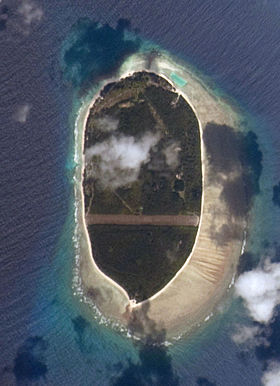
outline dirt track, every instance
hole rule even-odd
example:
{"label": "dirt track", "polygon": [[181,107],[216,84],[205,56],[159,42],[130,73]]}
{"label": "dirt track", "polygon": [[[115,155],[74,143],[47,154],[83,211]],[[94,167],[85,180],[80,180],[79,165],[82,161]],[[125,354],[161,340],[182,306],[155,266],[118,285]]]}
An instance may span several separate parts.
{"label": "dirt track", "polygon": [[91,214],[86,215],[86,221],[87,225],[107,224],[116,225],[143,225],[166,226],[198,226],[199,222],[199,216],[195,215],[117,215]]}

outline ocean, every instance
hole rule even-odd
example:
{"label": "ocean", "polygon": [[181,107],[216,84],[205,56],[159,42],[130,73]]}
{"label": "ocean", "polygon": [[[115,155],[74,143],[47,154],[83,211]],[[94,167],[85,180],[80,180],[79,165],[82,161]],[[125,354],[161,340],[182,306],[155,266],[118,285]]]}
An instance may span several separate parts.
{"label": "ocean", "polygon": [[[0,114],[1,118],[0,167],[1,183],[0,202],[1,210],[0,257],[1,261],[0,280],[0,385],[181,385],[196,386],[277,385],[280,355],[280,313],[277,299],[272,318],[263,323],[251,314],[241,298],[231,295],[221,304],[219,313],[211,318],[192,335],[158,347],[141,344],[110,325],[74,294],[75,240],[75,122],[81,104],[93,91],[102,76],[109,76],[128,55],[154,46],[183,62],[187,62],[217,94],[242,110],[243,126],[255,133],[262,156],[262,167],[259,182],[260,191],[255,195],[245,249],[254,266],[266,258],[276,265],[280,259],[279,229],[280,201],[275,192],[280,179],[280,111],[278,106],[280,55],[279,3],[275,0],[233,1],[228,0],[186,1],[112,1],[107,0],[85,1],[1,0],[0,5]],[[253,163],[257,155],[253,150],[250,154]],[[272,288],[277,298],[279,289]],[[251,334],[244,334],[244,325]]]}

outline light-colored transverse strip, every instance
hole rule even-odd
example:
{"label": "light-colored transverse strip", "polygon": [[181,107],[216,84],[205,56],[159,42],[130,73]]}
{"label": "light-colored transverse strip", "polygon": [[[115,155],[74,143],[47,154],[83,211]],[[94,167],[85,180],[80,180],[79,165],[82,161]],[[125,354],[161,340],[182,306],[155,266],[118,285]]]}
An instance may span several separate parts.
{"label": "light-colored transverse strip", "polygon": [[86,221],[87,225],[100,225],[104,224],[117,225],[141,225],[164,226],[198,226],[199,220],[199,216],[195,215],[126,215],[122,214],[118,215],[106,214],[88,214],[86,217]]}

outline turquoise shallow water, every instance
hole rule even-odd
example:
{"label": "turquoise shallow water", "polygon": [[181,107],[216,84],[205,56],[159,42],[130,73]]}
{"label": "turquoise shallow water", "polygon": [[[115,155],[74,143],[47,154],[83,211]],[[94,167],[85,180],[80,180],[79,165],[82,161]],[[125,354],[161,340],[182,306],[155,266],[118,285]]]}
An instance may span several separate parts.
{"label": "turquoise shallow water", "polygon": [[179,86],[181,86],[181,87],[186,85],[187,83],[187,81],[179,76],[175,73],[171,73],[171,78],[175,83],[176,84]]}
{"label": "turquoise shallow water", "polygon": [[[237,324],[255,326],[240,299],[229,298],[221,306],[221,312],[190,337],[183,337],[172,345],[155,349],[138,343],[94,318],[91,309],[72,293],[75,252],[73,237],[75,228],[74,174],[76,163],[74,156],[74,124],[79,107],[97,81],[96,77],[112,72],[127,54],[152,47],[152,41],[174,55],[191,63],[194,68],[207,75],[206,79],[219,97],[223,91],[243,107],[244,127],[255,132],[263,155],[260,193],[256,196],[246,248],[257,262],[263,255],[271,255],[279,261],[278,229],[280,209],[272,203],[272,188],[280,180],[279,155],[279,130],[280,118],[278,106],[280,52],[278,42],[280,37],[278,27],[279,7],[276,2],[247,4],[238,1],[229,5],[228,1],[190,2],[187,7],[185,2],[132,2],[128,4],[99,1],[93,3],[68,1],[57,4],[37,0],[33,5],[44,14],[26,25],[17,2],[1,3],[0,12],[8,21],[0,24],[2,95],[0,110],[2,126],[1,166],[1,215],[1,289],[0,293],[1,363],[1,385],[47,384],[52,385],[153,385],[261,385],[261,377],[270,360],[279,360],[279,315],[261,332],[270,345],[255,344],[236,345],[231,338]],[[68,67],[61,66],[62,47],[76,40],[78,44],[68,59]],[[24,103],[31,107],[25,122],[15,120],[15,111]],[[145,44],[137,38],[127,42],[135,33],[124,32],[128,21],[117,21],[125,17],[145,40]],[[109,23],[100,31],[96,31],[96,22]],[[95,22],[82,24],[80,19],[86,16]]]}

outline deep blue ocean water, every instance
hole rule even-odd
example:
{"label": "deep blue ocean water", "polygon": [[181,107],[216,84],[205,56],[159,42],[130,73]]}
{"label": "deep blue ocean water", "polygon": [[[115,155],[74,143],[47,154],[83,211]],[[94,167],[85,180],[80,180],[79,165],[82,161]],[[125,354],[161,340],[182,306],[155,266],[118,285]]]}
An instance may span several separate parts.
{"label": "deep blue ocean water", "polygon": [[[280,314],[264,333],[270,346],[246,347],[237,345],[230,339],[236,323],[252,324],[239,298],[225,304],[226,312],[209,321],[208,326],[187,339],[182,339],[172,346],[159,348],[143,347],[110,328],[92,320],[86,306],[72,296],[72,267],[74,256],[72,239],[74,227],[73,176],[73,123],[75,110],[89,85],[106,70],[108,75],[122,59],[124,54],[137,51],[141,45],[137,38],[130,44],[123,40],[123,29],[129,22],[133,31],[144,40],[152,41],[171,53],[189,62],[212,80],[214,86],[224,91],[242,107],[249,126],[256,133],[263,156],[263,167],[260,183],[261,190],[255,201],[253,223],[247,248],[259,258],[272,249],[279,260],[280,251],[278,241],[280,208],[272,203],[273,187],[280,179],[280,112],[279,108],[280,30],[279,26],[280,6],[277,1],[254,0],[172,1],[76,1],[25,1],[3,0],[0,4],[0,112],[1,121],[0,164],[1,189],[0,194],[0,260],[0,385],[185,385],[219,386],[260,385],[262,373],[269,360],[280,360]],[[65,47],[74,43],[76,38],[80,39],[76,48],[86,41],[93,52],[106,43],[107,51],[98,57],[93,69],[86,53],[73,50],[63,65],[62,58]],[[91,28],[92,38],[87,41],[85,25]],[[104,26],[97,32],[95,23],[100,23]]]}

